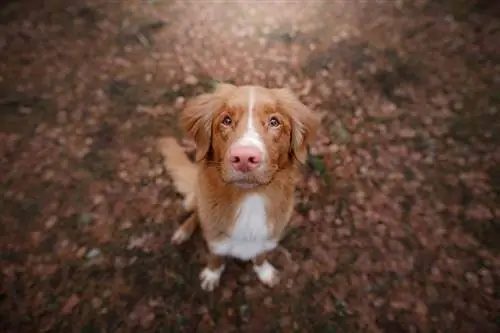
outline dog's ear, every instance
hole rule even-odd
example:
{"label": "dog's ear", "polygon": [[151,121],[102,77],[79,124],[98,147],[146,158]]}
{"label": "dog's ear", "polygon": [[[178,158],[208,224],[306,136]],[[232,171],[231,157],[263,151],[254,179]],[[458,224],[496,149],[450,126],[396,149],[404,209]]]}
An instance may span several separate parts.
{"label": "dog's ear", "polygon": [[196,152],[196,161],[203,159],[211,149],[212,133],[212,122],[215,115],[224,105],[235,87],[234,85],[223,83],[219,83],[211,93],[205,93],[195,97],[187,102],[186,106],[180,114],[180,126],[191,139],[195,142],[197,147]]}
{"label": "dog's ear", "polygon": [[280,89],[272,89],[277,99],[280,110],[289,116],[292,122],[292,131],[290,152],[301,164],[305,164],[307,157],[307,146],[315,139],[318,128],[319,130],[320,120],[319,116],[312,111],[309,107],[302,103],[290,89],[286,88]]}

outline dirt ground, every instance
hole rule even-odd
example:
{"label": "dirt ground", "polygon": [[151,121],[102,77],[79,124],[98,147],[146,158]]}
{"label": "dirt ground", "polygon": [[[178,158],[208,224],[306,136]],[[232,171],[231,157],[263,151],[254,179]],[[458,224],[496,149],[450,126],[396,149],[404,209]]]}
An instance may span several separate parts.
{"label": "dirt ground", "polygon": [[[347,1],[343,0],[285,1],[169,1],[165,0],[77,1],[2,1],[0,16],[0,332],[14,332],[410,332],[500,332],[500,9],[494,1]],[[200,235],[177,249],[168,243],[183,214],[181,201],[164,172],[153,142],[162,135],[182,136],[175,121],[187,98],[210,89],[216,81],[291,87],[306,103],[324,115],[323,127],[304,172],[304,180],[297,192],[298,204],[288,235],[271,260],[281,271],[281,284],[273,290],[260,285],[247,263],[231,261],[216,292],[206,293],[199,288],[198,274],[203,265],[205,249]]]}

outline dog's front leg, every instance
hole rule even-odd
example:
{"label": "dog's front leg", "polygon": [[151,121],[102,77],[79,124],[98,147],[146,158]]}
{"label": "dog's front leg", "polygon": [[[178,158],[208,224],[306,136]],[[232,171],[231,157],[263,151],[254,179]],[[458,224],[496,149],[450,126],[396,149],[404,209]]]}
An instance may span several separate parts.
{"label": "dog's front leg", "polygon": [[260,281],[269,287],[275,286],[279,281],[279,275],[277,269],[267,261],[267,254],[262,254],[252,259],[253,269],[257,276]]}
{"label": "dog's front leg", "polygon": [[201,284],[201,288],[206,291],[212,291],[218,286],[220,279],[225,267],[224,258],[220,256],[210,253],[207,262],[207,266],[201,271],[200,276]]}

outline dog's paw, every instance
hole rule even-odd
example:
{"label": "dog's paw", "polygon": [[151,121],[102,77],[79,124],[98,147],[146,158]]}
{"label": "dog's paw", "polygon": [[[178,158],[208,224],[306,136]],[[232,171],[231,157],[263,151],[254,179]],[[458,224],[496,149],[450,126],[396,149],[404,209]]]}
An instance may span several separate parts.
{"label": "dog's paw", "polygon": [[224,269],[224,266],[221,266],[221,267],[215,270],[213,270],[207,267],[202,270],[200,274],[201,286],[202,289],[206,291],[212,291],[218,286],[221,276],[222,273]]}
{"label": "dog's paw", "polygon": [[253,268],[259,280],[267,286],[269,287],[273,287],[279,283],[279,278],[278,271],[266,260],[260,265],[254,265]]}
{"label": "dog's paw", "polygon": [[183,228],[181,227],[179,227],[174,233],[171,239],[171,243],[175,245],[177,245],[181,244],[190,238],[191,235],[185,232]]}

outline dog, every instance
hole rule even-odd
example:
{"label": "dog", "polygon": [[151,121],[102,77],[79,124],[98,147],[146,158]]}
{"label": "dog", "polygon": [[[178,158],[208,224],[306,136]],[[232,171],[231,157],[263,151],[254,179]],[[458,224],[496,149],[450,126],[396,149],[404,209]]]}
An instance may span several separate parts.
{"label": "dog", "polygon": [[267,254],[277,247],[291,218],[294,208],[294,195],[296,184],[299,179],[301,166],[306,162],[309,144],[313,141],[320,124],[318,115],[299,100],[289,88],[267,88],[259,86],[238,86],[226,83],[219,83],[213,92],[199,95],[189,100],[179,116],[180,127],[196,144],[195,162],[191,161],[174,137],[161,138],[158,143],[159,150],[163,157],[166,170],[172,178],[176,190],[184,196],[183,208],[192,213],[173,234],[171,242],[178,245],[188,239],[199,225],[209,250],[206,267],[200,272],[201,288],[206,291],[212,291],[218,286],[225,266],[224,257],[231,257],[246,261],[252,261],[254,271],[261,282],[272,288],[280,281],[278,271],[266,258]]}

